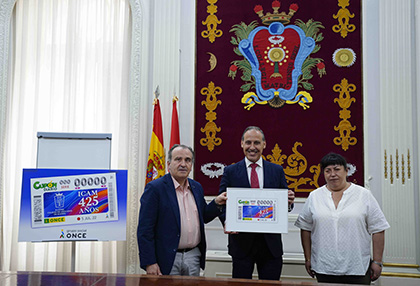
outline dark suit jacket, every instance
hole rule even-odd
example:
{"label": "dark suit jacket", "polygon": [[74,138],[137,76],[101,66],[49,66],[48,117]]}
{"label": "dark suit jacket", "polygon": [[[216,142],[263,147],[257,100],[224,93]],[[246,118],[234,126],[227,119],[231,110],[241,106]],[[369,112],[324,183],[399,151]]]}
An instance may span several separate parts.
{"label": "dark suit jacket", "polygon": [[[227,187],[235,187],[250,188],[250,185],[247,173],[245,159],[233,165],[225,167],[223,176],[220,184],[219,193],[225,192]],[[240,233],[238,234],[230,234],[228,248],[229,254],[234,257],[242,258],[248,255],[252,248],[253,243],[257,236],[257,233]],[[274,164],[263,160],[264,188],[281,188],[288,189],[288,187],[283,168],[279,165]],[[283,253],[281,234],[264,234],[264,238],[270,251],[274,257],[280,257]],[[219,216],[219,217],[223,224],[225,220],[225,213]]]}
{"label": "dark suit jacket", "polygon": [[[137,233],[141,268],[146,269],[147,266],[157,262],[163,275],[168,275],[173,265],[180,238],[180,213],[174,185],[170,173],[147,184],[144,192],[140,200],[141,204],[139,218],[138,231]],[[200,265],[203,270],[205,265],[206,244],[204,228],[204,224],[210,221],[220,214],[220,210],[215,203],[214,200],[207,205],[205,201],[202,186],[194,180],[188,179],[190,187],[195,199],[199,216],[201,237],[201,241],[198,246],[201,252],[201,258]]]}

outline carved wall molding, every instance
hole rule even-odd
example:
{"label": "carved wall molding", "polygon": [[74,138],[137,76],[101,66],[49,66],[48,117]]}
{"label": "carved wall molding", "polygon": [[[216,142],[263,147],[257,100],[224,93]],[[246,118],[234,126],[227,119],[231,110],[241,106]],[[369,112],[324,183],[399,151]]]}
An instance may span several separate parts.
{"label": "carved wall molding", "polygon": [[[4,0],[0,2],[0,173],[0,234],[3,238],[3,230],[2,226],[3,216],[3,201],[4,171],[7,167],[2,164],[5,150],[6,136],[7,103],[8,102],[7,97],[9,86],[9,79],[8,75],[9,71],[10,51],[9,52],[10,44],[10,32],[11,16],[16,0]],[[0,244],[0,253],[3,253],[3,244]],[[2,266],[2,262],[0,259],[0,269]]]}
{"label": "carved wall molding", "polygon": [[126,253],[126,273],[131,274],[139,273],[140,269],[139,264],[137,240],[137,230],[140,193],[138,192],[143,186],[144,177],[139,174],[145,174],[145,167],[140,165],[145,165],[141,157],[141,146],[144,141],[140,141],[141,134],[144,134],[146,126],[141,126],[140,121],[146,122],[145,115],[141,113],[142,108],[147,101],[143,100],[141,94],[145,84],[144,80],[145,74],[141,68],[144,60],[147,56],[147,50],[142,49],[142,41],[147,40],[142,38],[145,28],[143,24],[145,11],[143,0],[130,0],[132,19],[132,45],[131,56],[130,79],[130,87],[129,106],[130,114],[129,157],[128,167],[129,175],[127,201],[127,230]]}
{"label": "carved wall molding", "polygon": [[[418,48],[415,44],[418,37],[419,20],[412,16],[418,13],[418,7],[412,3],[419,1],[404,0],[397,2],[390,0],[377,1],[376,8],[372,5],[367,8],[376,10],[378,15],[377,32],[371,33],[372,41],[368,38],[365,48],[369,48],[373,41],[377,42],[376,50],[368,55],[364,54],[366,58],[376,57],[375,77],[370,77],[363,80],[368,85],[377,80],[377,89],[366,95],[365,100],[372,107],[377,106],[379,112],[368,113],[367,116],[376,116],[377,122],[376,128],[370,128],[372,141],[378,140],[380,150],[372,146],[367,152],[378,152],[377,161],[370,161],[371,170],[381,162],[381,171],[378,176],[380,184],[372,187],[372,191],[378,199],[391,226],[385,233],[385,250],[383,260],[388,263],[398,263],[413,264],[419,261],[419,251],[418,228],[419,222],[418,209],[419,205],[418,194],[418,179],[411,175],[413,165],[413,152],[418,152],[417,143],[419,139],[418,118],[418,105],[416,87],[415,59],[413,62],[413,55],[418,54]],[[391,15],[405,20],[397,22],[390,23],[388,19]],[[395,45],[387,45],[391,40]],[[408,31],[403,34],[399,31]],[[396,52],[399,56],[395,57]]]}

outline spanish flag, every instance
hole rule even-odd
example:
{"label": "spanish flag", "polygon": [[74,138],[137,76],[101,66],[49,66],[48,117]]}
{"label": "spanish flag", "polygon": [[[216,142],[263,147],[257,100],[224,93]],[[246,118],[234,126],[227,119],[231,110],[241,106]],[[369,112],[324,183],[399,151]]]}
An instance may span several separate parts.
{"label": "spanish flag", "polygon": [[172,148],[172,146],[176,144],[180,144],[179,125],[177,109],[177,103],[178,99],[174,94],[173,101],[172,117],[171,126],[171,131],[170,144],[170,148]]}
{"label": "spanish flag", "polygon": [[151,140],[148,159],[147,166],[146,175],[146,179],[145,184],[146,184],[153,180],[161,177],[165,175],[165,154],[163,144],[162,120],[161,116],[161,112],[158,98],[155,93],[154,105],[153,126]]}

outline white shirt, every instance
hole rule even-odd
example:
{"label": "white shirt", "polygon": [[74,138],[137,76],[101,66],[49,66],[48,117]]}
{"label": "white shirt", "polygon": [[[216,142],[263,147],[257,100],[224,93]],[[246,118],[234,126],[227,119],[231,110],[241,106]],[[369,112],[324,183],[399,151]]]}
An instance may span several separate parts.
{"label": "white shirt", "polygon": [[336,209],[332,198],[332,193],[324,186],[311,192],[295,224],[297,227],[311,232],[311,266],[314,271],[321,274],[338,275],[365,275],[370,263],[371,247],[371,234],[380,232],[390,227],[376,200],[368,189],[352,184],[344,193]]}
{"label": "white shirt", "polygon": [[[255,163],[259,166],[256,167],[256,171],[258,176],[259,188],[263,188],[264,184],[263,177],[263,160],[261,156],[260,159],[256,162]],[[248,159],[245,156],[245,161],[247,169],[248,179],[251,185],[251,172],[252,168],[250,165],[254,163],[254,162],[252,162]]]}

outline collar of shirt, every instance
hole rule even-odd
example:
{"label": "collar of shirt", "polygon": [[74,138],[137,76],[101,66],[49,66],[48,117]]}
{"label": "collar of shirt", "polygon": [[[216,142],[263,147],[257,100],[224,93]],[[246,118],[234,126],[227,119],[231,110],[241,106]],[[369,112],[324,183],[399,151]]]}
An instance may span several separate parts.
{"label": "collar of shirt", "polygon": [[[263,160],[261,156],[257,162],[254,162],[259,166],[257,167],[263,168]],[[245,159],[246,167],[249,168],[251,164],[255,163],[253,162],[252,162],[248,159],[245,156]]]}
{"label": "collar of shirt", "polygon": [[[261,156],[260,159],[256,162],[255,163],[259,166],[257,166],[256,170],[258,177],[260,188],[263,188],[264,184],[264,180],[263,165],[263,160]],[[247,169],[247,172],[249,183],[251,179],[251,169],[253,169],[249,166],[254,163],[254,162],[252,162],[248,159],[245,156],[245,161]]]}
{"label": "collar of shirt", "polygon": [[190,188],[189,186],[188,177],[186,180],[183,186],[179,184],[179,183],[171,174],[171,177],[173,181],[175,189],[175,190],[179,189],[180,191],[184,191],[189,189]]}

